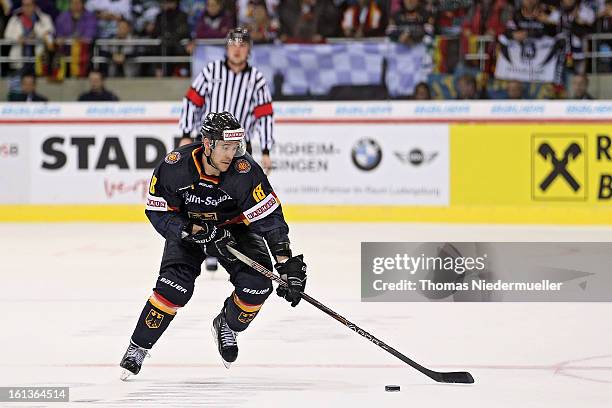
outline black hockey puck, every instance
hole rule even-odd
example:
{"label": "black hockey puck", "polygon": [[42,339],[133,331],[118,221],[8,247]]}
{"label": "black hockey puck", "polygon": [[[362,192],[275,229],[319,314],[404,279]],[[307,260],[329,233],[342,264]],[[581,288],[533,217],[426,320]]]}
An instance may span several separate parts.
{"label": "black hockey puck", "polygon": [[391,392],[395,392],[400,391],[400,386],[398,385],[386,385],[385,387],[385,391]]}

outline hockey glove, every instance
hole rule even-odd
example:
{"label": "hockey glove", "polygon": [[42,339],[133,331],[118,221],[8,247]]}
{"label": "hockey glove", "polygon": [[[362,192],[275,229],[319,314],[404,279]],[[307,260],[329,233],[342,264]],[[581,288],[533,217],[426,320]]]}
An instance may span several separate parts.
{"label": "hockey glove", "polygon": [[[206,222],[204,223],[198,223],[196,224],[190,222],[186,224],[182,232],[182,239],[187,242],[204,245],[210,242],[215,238],[218,233],[218,229],[214,224]],[[202,228],[195,233],[192,233],[193,227],[195,225],[197,225]]]}
{"label": "hockey glove", "polygon": [[277,295],[286,299],[294,307],[301,301],[301,292],[303,292],[305,288],[307,277],[306,275],[307,267],[303,260],[303,255],[298,255],[288,259],[285,263],[277,263],[275,267],[281,278],[287,283],[288,287],[278,286],[276,291]]}
{"label": "hockey glove", "polygon": [[229,252],[228,246],[235,248],[237,244],[232,235],[227,229],[219,228],[211,242],[207,243],[205,247],[207,254],[221,258],[231,262],[235,261],[236,257]]}
{"label": "hockey glove", "polygon": [[186,225],[182,234],[183,240],[200,245],[206,254],[209,255],[225,259],[231,262],[237,259],[227,250],[227,246],[235,246],[236,243],[230,232],[223,228],[219,228],[212,223],[205,222],[196,224],[202,228],[195,233],[191,233],[194,224],[190,223]]}

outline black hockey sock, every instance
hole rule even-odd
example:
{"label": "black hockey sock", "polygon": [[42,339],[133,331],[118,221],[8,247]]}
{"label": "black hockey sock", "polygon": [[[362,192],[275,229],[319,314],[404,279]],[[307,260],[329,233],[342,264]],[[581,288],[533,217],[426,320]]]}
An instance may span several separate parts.
{"label": "black hockey sock", "polygon": [[239,299],[234,292],[232,295],[226,299],[224,308],[226,320],[229,327],[234,331],[238,332],[243,331],[248,327],[250,323],[256,316],[261,308],[262,304],[254,305],[249,304]]}
{"label": "black hockey sock", "polygon": [[179,306],[173,304],[154,291],[148,300],[140,316],[131,338],[133,343],[143,348],[150,349],[158,340],[167,328],[174,317]]}

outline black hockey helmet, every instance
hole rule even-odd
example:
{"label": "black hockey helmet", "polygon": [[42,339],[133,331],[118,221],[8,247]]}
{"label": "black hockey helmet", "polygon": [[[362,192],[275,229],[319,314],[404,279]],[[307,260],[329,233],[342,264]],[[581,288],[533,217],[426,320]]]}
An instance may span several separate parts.
{"label": "black hockey helmet", "polygon": [[247,43],[251,48],[252,44],[252,40],[249,32],[247,28],[242,27],[238,27],[229,31],[226,37],[226,46],[228,46],[232,43]]}
{"label": "black hockey helmet", "polygon": [[200,135],[201,139],[208,138],[211,142],[211,149],[215,148],[216,141],[237,141],[241,143],[235,156],[240,156],[244,155],[246,148],[244,138],[244,130],[239,122],[231,113],[225,111],[218,113],[212,112],[206,115],[200,130]]}

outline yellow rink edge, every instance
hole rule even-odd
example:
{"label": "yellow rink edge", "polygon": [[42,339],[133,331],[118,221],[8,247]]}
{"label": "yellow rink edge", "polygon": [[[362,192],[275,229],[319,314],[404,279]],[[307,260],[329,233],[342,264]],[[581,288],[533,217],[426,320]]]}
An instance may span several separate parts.
{"label": "yellow rink edge", "polygon": [[[446,223],[485,223],[508,224],[552,224],[575,225],[612,225],[612,209],[607,206],[598,207],[594,206],[586,207],[523,206],[519,207],[507,206],[453,206],[445,207],[423,206],[352,206],[332,205],[320,206],[298,205],[287,205],[282,207],[288,222],[403,222]],[[0,222],[146,222],[143,206],[139,205],[0,205]]]}

